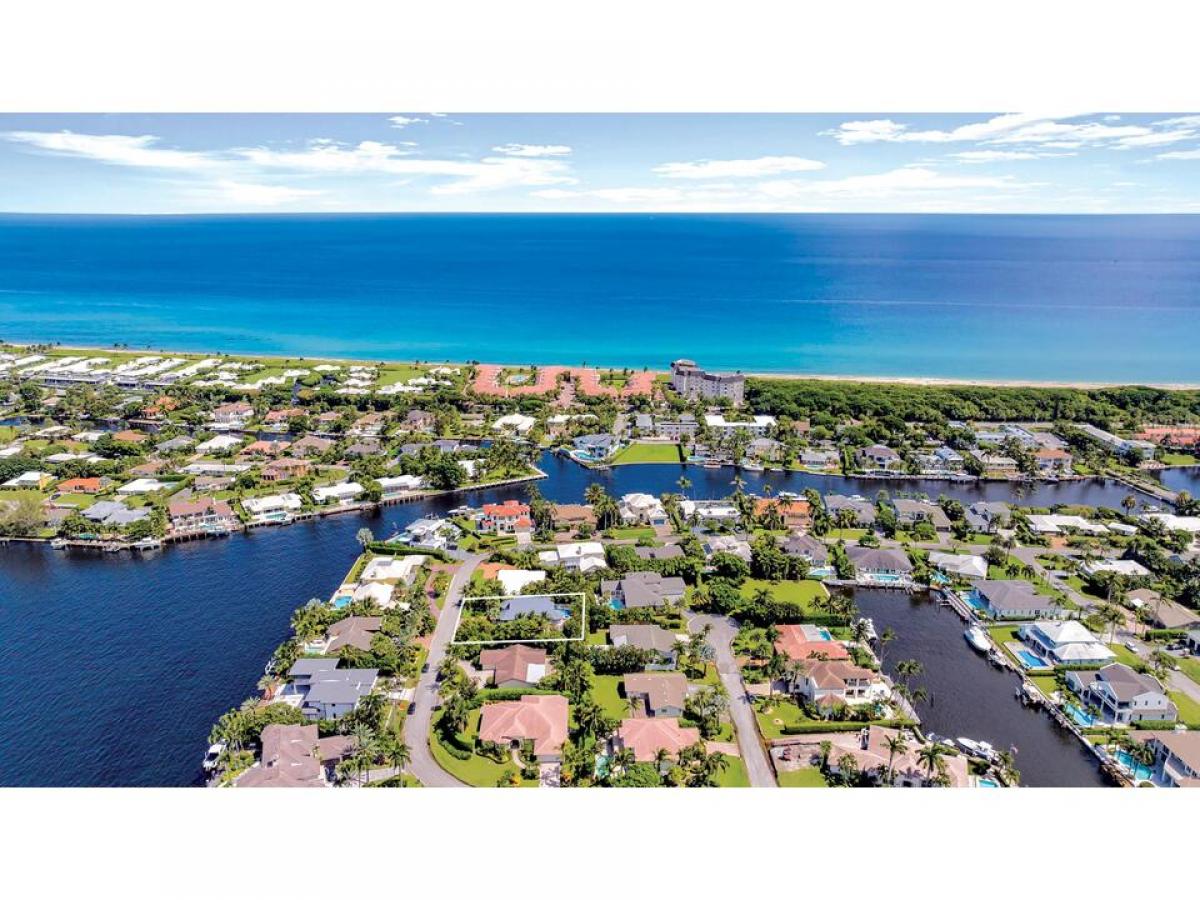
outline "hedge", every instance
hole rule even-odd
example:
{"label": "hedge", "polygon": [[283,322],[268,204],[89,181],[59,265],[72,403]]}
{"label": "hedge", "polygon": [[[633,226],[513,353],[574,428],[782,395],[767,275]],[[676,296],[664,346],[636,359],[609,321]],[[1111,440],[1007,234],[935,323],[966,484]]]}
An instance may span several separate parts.
{"label": "hedge", "polygon": [[464,749],[463,743],[457,734],[454,736],[453,743],[449,741],[438,731],[434,739],[438,741],[441,747],[452,756],[460,760],[469,760],[473,754],[473,747],[469,749]]}
{"label": "hedge", "polygon": [[1185,638],[1189,632],[1183,629],[1150,629],[1145,632],[1144,637],[1150,640],[1159,640],[1168,641]]}
{"label": "hedge", "polygon": [[528,695],[544,695],[560,693],[554,690],[535,688],[487,688],[479,691],[474,699],[480,704],[494,702],[518,700],[522,697]]}
{"label": "hedge", "polygon": [[840,732],[857,731],[870,726],[875,726],[891,728],[909,728],[914,727],[916,723],[906,719],[895,719],[891,720],[865,721],[854,722],[848,721],[811,722],[785,726],[780,729],[781,733],[785,735],[797,735],[830,732]]}
{"label": "hedge", "polygon": [[1131,723],[1132,727],[1137,730],[1172,731],[1181,723],[1173,720],[1142,720]]}
{"label": "hedge", "polygon": [[448,562],[453,560],[444,550],[411,547],[400,543],[390,543],[378,541],[373,541],[367,545],[367,549],[374,553],[396,556],[409,555],[419,555],[428,556]]}

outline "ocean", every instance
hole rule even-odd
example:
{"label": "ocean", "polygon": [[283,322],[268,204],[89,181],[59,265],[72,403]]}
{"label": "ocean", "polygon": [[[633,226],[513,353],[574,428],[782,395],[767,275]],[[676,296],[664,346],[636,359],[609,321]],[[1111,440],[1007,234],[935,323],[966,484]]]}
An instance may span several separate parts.
{"label": "ocean", "polygon": [[708,368],[754,372],[1024,380],[1200,383],[1200,216],[774,215],[410,215],[129,217],[0,215],[0,339],[250,353],[392,359],[557,363],[663,368],[675,357],[689,356]]}

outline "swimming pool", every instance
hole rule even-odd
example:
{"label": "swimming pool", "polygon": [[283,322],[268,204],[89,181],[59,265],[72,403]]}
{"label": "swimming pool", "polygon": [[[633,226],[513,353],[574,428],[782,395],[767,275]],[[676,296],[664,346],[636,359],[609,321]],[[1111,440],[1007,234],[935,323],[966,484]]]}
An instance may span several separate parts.
{"label": "swimming pool", "polygon": [[868,574],[868,579],[878,583],[888,584],[901,582],[901,576],[894,574],[885,574]]}
{"label": "swimming pool", "polygon": [[1091,727],[1096,722],[1096,718],[1074,703],[1069,703],[1064,707],[1069,716],[1079,725],[1083,727]]}
{"label": "swimming pool", "polygon": [[330,601],[332,606],[336,609],[343,609],[350,605],[352,601],[352,597],[348,595],[340,595]]}
{"label": "swimming pool", "polygon": [[1023,664],[1028,668],[1046,668],[1047,664],[1028,650],[1017,650],[1016,654]]}
{"label": "swimming pool", "polygon": [[988,778],[980,778],[976,780],[979,787],[990,788],[998,788],[1000,784],[996,781]]}
{"label": "swimming pool", "polygon": [[615,598],[610,599],[609,604],[610,608],[614,610],[620,610],[625,608],[624,602],[614,597]]}
{"label": "swimming pool", "polygon": [[964,594],[960,594],[965,600],[968,605],[977,611],[987,611],[987,606],[975,591],[973,590]]}
{"label": "swimming pool", "polygon": [[1112,754],[1115,760],[1129,771],[1136,780],[1151,780],[1153,775],[1153,770],[1141,763],[1135,761],[1128,751],[1123,750],[1119,750]]}

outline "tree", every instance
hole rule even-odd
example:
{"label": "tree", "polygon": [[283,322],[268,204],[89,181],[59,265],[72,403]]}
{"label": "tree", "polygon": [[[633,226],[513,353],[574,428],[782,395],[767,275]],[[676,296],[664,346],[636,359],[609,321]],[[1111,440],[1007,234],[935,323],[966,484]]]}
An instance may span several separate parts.
{"label": "tree", "polygon": [[888,750],[887,779],[889,784],[894,785],[895,781],[894,764],[894,759],[897,754],[903,754],[907,749],[907,743],[902,732],[898,733],[885,739],[885,745]]}
{"label": "tree", "polygon": [[356,539],[360,546],[365,550],[374,540],[374,535],[369,528],[363,527],[356,532]]}

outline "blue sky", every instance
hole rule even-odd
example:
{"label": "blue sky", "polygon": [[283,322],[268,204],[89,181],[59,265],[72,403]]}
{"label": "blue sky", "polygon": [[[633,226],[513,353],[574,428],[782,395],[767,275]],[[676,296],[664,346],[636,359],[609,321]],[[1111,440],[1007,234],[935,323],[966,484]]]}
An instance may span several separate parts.
{"label": "blue sky", "polygon": [[0,210],[8,212],[157,213],[403,211],[629,212],[634,211],[804,212],[1010,212],[1069,213],[1200,212],[1200,114],[765,115],[608,115],[403,113],[343,115],[0,115]]}

